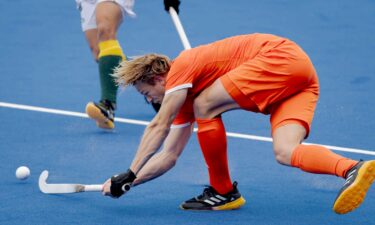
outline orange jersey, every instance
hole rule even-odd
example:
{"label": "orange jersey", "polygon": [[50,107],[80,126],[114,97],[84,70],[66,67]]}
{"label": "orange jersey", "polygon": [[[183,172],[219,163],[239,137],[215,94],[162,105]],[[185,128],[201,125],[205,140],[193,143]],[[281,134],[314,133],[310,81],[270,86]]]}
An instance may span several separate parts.
{"label": "orange jersey", "polygon": [[189,88],[189,96],[196,96],[203,90],[213,83],[216,79],[243,63],[246,60],[254,58],[262,49],[271,47],[281,42],[285,39],[269,34],[250,34],[248,35],[244,35],[236,36],[221,40],[210,44],[204,45],[188,50],[184,51],[175,59],[167,76],[166,89],[166,94],[181,88]]}
{"label": "orange jersey", "polygon": [[[216,80],[224,75],[231,74],[235,74],[257,80],[266,81],[267,85],[265,87],[261,81],[259,84],[254,84],[245,80],[238,82],[232,82],[241,92],[244,90],[244,95],[251,94],[250,98],[258,107],[250,110],[256,112],[269,113],[266,108],[270,105],[274,103],[282,97],[275,89],[281,84],[273,81],[275,77],[268,74],[269,67],[265,69],[252,67],[249,71],[245,65],[260,56],[271,51],[275,52],[275,48],[283,51],[277,52],[274,58],[268,58],[266,62],[271,64],[271,72],[277,74],[273,71],[280,71],[283,73],[290,68],[288,67],[283,68],[283,56],[287,61],[291,58],[289,53],[299,48],[296,44],[285,45],[284,42],[293,43],[288,40],[284,38],[268,34],[250,34],[232,37],[184,51],[175,59],[166,78],[166,95],[177,90],[188,88],[188,95],[186,100],[175,120],[174,125],[186,124],[194,121],[193,104],[194,98],[198,96],[203,90],[207,88]],[[284,52],[282,48],[277,47],[281,45],[291,47]],[[247,108],[232,95],[242,108]],[[264,88],[273,92],[263,92]],[[280,63],[273,67],[272,63]],[[269,89],[273,86],[275,90]],[[281,81],[283,76],[279,76]],[[228,82],[223,85],[226,86]]]}

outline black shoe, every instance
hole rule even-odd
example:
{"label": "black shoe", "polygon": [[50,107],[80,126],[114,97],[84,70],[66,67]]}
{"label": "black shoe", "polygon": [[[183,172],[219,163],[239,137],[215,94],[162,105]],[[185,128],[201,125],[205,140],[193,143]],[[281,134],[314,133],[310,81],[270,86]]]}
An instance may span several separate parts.
{"label": "black shoe", "polygon": [[203,193],[200,195],[184,202],[180,206],[181,209],[188,210],[231,210],[240,208],[246,202],[239,192],[237,188],[237,182],[233,182],[233,191],[223,195],[219,194],[210,186],[204,189]]}
{"label": "black shoe", "polygon": [[334,203],[333,209],[336,213],[340,214],[344,214],[349,212],[357,208],[363,201],[365,197],[368,190],[375,178],[375,160],[371,161],[363,161],[361,160],[347,172],[346,176],[346,180],[337,197]]}
{"label": "black shoe", "polygon": [[116,104],[113,103],[107,100],[103,100],[98,103],[93,102],[89,102],[86,106],[86,112],[90,118],[91,118],[95,120],[98,127],[105,129],[112,129],[115,127],[114,124],[114,111],[116,108]]}

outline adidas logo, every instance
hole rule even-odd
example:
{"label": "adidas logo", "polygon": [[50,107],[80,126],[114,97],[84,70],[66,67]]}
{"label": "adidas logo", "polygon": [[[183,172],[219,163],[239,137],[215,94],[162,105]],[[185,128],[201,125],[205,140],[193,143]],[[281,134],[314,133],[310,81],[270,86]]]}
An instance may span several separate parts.
{"label": "adidas logo", "polygon": [[215,195],[217,196],[211,197],[208,199],[207,199],[203,201],[213,206],[227,200],[226,198],[220,195]]}

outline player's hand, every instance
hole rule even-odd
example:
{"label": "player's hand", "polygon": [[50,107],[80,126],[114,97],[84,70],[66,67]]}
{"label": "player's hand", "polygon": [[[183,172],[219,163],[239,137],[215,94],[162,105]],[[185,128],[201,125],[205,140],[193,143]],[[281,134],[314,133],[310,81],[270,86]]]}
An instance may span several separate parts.
{"label": "player's hand", "polygon": [[172,7],[174,8],[178,15],[179,11],[180,0],[164,0],[164,7],[167,12],[169,12],[169,8]]}
{"label": "player's hand", "polygon": [[104,182],[103,186],[102,193],[104,196],[108,196],[112,197],[112,196],[110,192],[111,183],[111,179],[109,179],[105,182]]}
{"label": "player's hand", "polygon": [[136,176],[129,168],[126,172],[116,175],[112,176],[111,179],[106,181],[103,186],[103,194],[114,198],[118,198],[122,196],[125,193],[130,190],[131,187],[133,182],[136,178]]}

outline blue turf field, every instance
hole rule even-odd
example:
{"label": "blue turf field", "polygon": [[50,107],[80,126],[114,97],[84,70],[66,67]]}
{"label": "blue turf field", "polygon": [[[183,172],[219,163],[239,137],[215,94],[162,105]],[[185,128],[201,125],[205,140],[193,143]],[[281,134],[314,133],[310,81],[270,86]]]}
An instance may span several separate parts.
{"label": "blue turf field", "polygon": [[[330,209],[343,180],[335,177],[307,174],[295,169],[278,165],[273,158],[271,143],[240,138],[228,138],[231,177],[239,182],[239,189],[247,200],[247,204],[239,210],[226,212],[188,212],[177,209],[181,202],[199,193],[207,182],[207,172],[194,134],[175,168],[160,178],[135,188],[120,200],[106,198],[97,193],[85,193],[70,195],[45,195],[39,191],[37,183],[40,172],[46,168],[50,171],[50,182],[101,183],[113,174],[128,168],[145,126],[123,123],[118,123],[114,132],[104,132],[97,129],[92,121],[85,118],[9,108],[2,104],[0,108],[1,125],[0,130],[0,224],[166,224],[240,224],[291,225],[320,224],[324,225],[375,224],[375,187],[371,188],[363,205],[355,212],[339,217]],[[341,154],[356,159],[375,159],[375,127],[375,77],[375,2],[371,0],[355,1],[344,0],[316,1],[281,0],[248,1],[182,0],[180,17],[193,47],[233,35],[257,32],[272,33],[290,38],[300,44],[310,56],[320,77],[321,95],[308,142],[369,151],[365,154],[336,151]],[[80,28],[80,19],[73,0],[55,1],[41,0],[37,1],[18,0],[0,2],[0,102],[42,107],[83,113],[86,102],[99,97],[99,84],[96,64],[92,59]],[[135,19],[126,18],[120,30],[119,37],[126,54],[130,56],[153,52],[163,53],[175,58],[183,48],[169,16],[163,10],[162,1],[136,1],[135,10],[139,16]],[[224,115],[227,131],[269,137],[268,117],[239,111]],[[133,88],[120,93],[117,117],[148,121],[154,116],[153,110]],[[24,182],[17,181],[13,173],[19,165],[27,165],[31,170],[32,176]]]}

